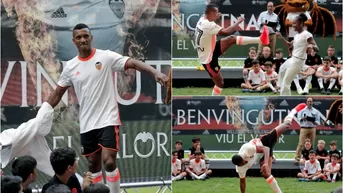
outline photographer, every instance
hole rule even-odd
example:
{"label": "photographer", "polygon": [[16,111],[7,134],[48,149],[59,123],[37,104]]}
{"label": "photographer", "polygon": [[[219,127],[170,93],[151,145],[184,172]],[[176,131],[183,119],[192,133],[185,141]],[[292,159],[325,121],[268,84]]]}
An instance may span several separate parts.
{"label": "photographer", "polygon": [[311,144],[314,144],[314,142],[316,134],[316,126],[320,124],[320,121],[319,112],[317,109],[313,108],[313,98],[309,97],[306,102],[307,106],[303,110],[298,113],[298,118],[301,128],[300,130],[299,141],[296,151],[295,162],[297,164],[299,164],[301,153],[301,151],[303,148],[305,140],[308,138],[311,140]]}

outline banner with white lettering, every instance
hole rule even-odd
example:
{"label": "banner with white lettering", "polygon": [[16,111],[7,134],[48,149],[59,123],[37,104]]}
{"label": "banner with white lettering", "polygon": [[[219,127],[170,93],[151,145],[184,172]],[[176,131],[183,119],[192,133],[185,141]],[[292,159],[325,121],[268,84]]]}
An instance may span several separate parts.
{"label": "banner with white lettering", "polygon": [[[79,0],[67,1],[53,1],[48,4],[42,0],[34,0],[22,2],[8,1],[2,5],[1,32],[1,44],[2,48],[1,65],[1,129],[15,128],[22,123],[34,117],[42,103],[47,100],[52,90],[56,88],[56,84],[67,61],[77,56],[77,50],[72,41],[72,28],[79,23],[84,23],[89,26],[93,37],[93,46],[98,49],[109,50],[141,60],[168,75],[171,59],[171,44],[170,40],[171,20],[170,2],[166,0],[156,0],[146,1],[124,0],[89,1]],[[127,183],[144,182],[170,180],[171,122],[170,124],[171,107],[162,103],[166,94],[165,89],[158,84],[151,75],[128,69],[125,73],[114,73],[114,85],[119,105],[122,124],[120,128],[120,147],[117,164],[121,172],[121,183]],[[51,149],[63,146],[68,146],[76,150],[77,154],[81,157],[78,114],[79,105],[74,91],[71,87],[63,97],[59,107],[55,107],[55,118],[52,131],[46,138]],[[87,160],[80,158],[78,173],[88,171]],[[40,172],[37,182],[41,187],[48,179]],[[4,171],[7,175],[10,171],[8,166]]]}
{"label": "banner with white lettering", "polygon": [[[173,31],[173,58],[196,58],[197,54],[195,48],[195,38],[194,33],[197,21],[204,13],[206,5],[209,2],[216,4],[219,8],[219,11],[222,15],[217,24],[223,27],[227,27],[232,25],[236,22],[238,17],[241,16],[245,18],[245,21],[238,26],[234,35],[255,36],[259,36],[259,28],[258,21],[260,13],[267,10],[267,3],[270,1],[252,0],[213,0],[209,1],[205,0],[180,0],[174,2],[172,5],[173,23],[172,27]],[[319,51],[321,55],[325,55],[327,46],[331,44],[336,46],[336,52],[340,57],[342,54],[342,4],[342,0],[317,0],[317,6],[328,9],[335,19],[337,30],[337,41],[333,39],[333,34],[325,37],[325,42],[321,38],[321,34],[314,34],[315,38],[319,47],[324,47],[323,52]],[[232,57],[247,57],[248,48],[253,45],[243,46],[234,46],[235,47],[225,54],[225,56]],[[314,25],[322,24],[324,21],[317,18]],[[272,0],[275,6],[283,4],[278,0]],[[277,41],[277,47],[283,47],[282,41]],[[313,4],[311,0],[309,11],[313,10]],[[282,27],[280,32],[285,33],[284,27]],[[285,18],[280,18],[281,20]],[[321,26],[316,27],[320,28]]]}
{"label": "banner with white lettering", "polygon": [[[306,102],[306,97],[275,97],[255,96],[221,97],[173,97],[173,141],[182,140],[186,149],[191,146],[191,141],[193,137],[200,137],[202,146],[208,150],[238,150],[242,144],[260,135],[268,132],[278,126],[292,109],[300,103]],[[342,135],[342,125],[334,125],[330,122],[325,122],[328,112],[332,103],[340,97],[314,96],[314,107],[319,111],[320,123],[317,127],[317,135],[316,139],[323,139],[328,143],[332,140],[337,140],[339,144],[336,146],[341,147]],[[289,130],[280,137],[275,149],[280,150],[294,150],[298,142],[300,126],[298,119],[294,119]]]}

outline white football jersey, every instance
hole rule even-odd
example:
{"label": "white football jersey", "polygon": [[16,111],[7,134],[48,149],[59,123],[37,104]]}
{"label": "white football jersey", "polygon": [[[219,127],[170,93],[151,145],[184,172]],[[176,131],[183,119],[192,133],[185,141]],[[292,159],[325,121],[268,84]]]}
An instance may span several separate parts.
{"label": "white football jersey", "polygon": [[205,169],[206,169],[205,160],[201,159],[200,160],[198,163],[196,160],[197,159],[192,159],[190,162],[190,163],[189,167],[194,170],[193,171],[193,172],[198,173],[198,172],[202,172],[204,168]]}
{"label": "white football jersey", "polygon": [[172,172],[175,173],[176,173],[176,172],[181,170],[181,161],[178,159],[174,160],[176,161],[172,161]]}
{"label": "white football jersey", "polygon": [[101,128],[112,125],[121,125],[118,106],[114,87],[113,71],[124,71],[126,62],[130,58],[108,50],[93,49],[93,53],[88,58],[83,59],[77,56],[67,62],[65,66],[58,82],[59,86],[64,87],[73,85],[78,100],[80,105],[79,115],[80,123],[80,133],[84,133],[92,130]]}
{"label": "white football jersey", "polygon": [[273,71],[272,72],[268,74],[269,73],[265,72],[266,79],[273,79],[278,77],[278,76],[277,72]]}
{"label": "white football jersey", "polygon": [[236,166],[236,171],[239,175],[240,178],[244,178],[246,175],[247,170],[254,164],[258,163],[261,158],[262,158],[264,154],[262,153],[256,153],[256,146],[263,146],[263,145],[259,138],[256,138],[249,141],[249,142],[242,145],[238,153],[238,155],[242,156],[244,160],[248,161],[248,163],[242,166]]}
{"label": "white football jersey", "polygon": [[304,64],[307,58],[307,54],[306,51],[309,44],[307,41],[310,38],[314,36],[309,32],[306,30],[305,30],[299,34],[296,34],[294,37],[293,44],[293,48],[292,55],[299,59],[304,59]]}
{"label": "white football jersey", "polygon": [[337,70],[333,67],[331,67],[327,69],[323,67],[325,66],[322,66],[320,67],[316,70],[326,76],[329,75],[331,75]]}
{"label": "white football jersey", "polygon": [[44,8],[45,17],[43,17],[45,23],[53,26],[55,32],[58,45],[57,56],[60,60],[65,61],[69,60],[78,54],[77,50],[71,39],[73,37],[72,31],[75,25],[79,23],[83,23],[89,26],[93,37],[93,46],[100,49],[107,49],[122,54],[127,30],[128,29],[124,26],[125,18],[124,14],[127,14],[125,10],[125,0],[88,0],[90,1],[82,0],[70,0],[66,1],[56,0],[50,0]]}
{"label": "white football jersey", "polygon": [[326,169],[331,170],[339,170],[340,168],[340,164],[338,163],[335,164],[329,163],[325,166]]}
{"label": "white football jersey", "polygon": [[338,74],[340,77],[343,77],[343,70],[340,70]]}
{"label": "white football jersey", "polygon": [[218,32],[223,28],[214,22],[210,22],[210,21],[203,17],[201,17],[199,21],[197,23],[195,33],[195,43],[197,47],[198,56],[200,63],[205,64],[209,64],[212,60],[213,52],[215,48],[217,37]]}
{"label": "white football jersey", "polygon": [[317,173],[317,172],[322,170],[320,164],[318,160],[316,160],[313,162],[312,162],[309,160],[308,159],[305,163],[305,167],[304,170],[307,171],[308,174],[313,174]]}
{"label": "white football jersey", "polygon": [[[297,15],[298,17],[300,13],[301,14],[303,12],[296,12],[292,13],[287,13],[287,15],[286,19],[290,20],[292,22],[296,19]],[[289,29],[289,32],[288,37],[295,37],[296,34],[298,34],[291,25],[288,29]],[[306,11],[305,14],[309,20],[310,18],[311,20],[311,17],[308,11]],[[308,29],[307,28],[307,26],[304,26],[304,30]]]}
{"label": "white football jersey", "polygon": [[262,82],[266,80],[264,71],[261,68],[260,71],[257,73],[253,71],[255,70],[250,70],[248,76],[248,80],[251,81],[251,84],[255,84],[258,85],[262,83]]}

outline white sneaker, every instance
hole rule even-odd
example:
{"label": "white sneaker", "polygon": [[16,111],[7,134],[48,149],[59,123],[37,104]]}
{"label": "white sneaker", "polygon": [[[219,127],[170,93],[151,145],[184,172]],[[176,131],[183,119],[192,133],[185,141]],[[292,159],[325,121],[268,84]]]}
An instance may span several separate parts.
{"label": "white sneaker", "polygon": [[299,95],[301,95],[305,92],[301,89],[303,88],[298,88],[297,91]]}
{"label": "white sneaker", "polygon": [[305,87],[303,93],[304,94],[309,94],[309,88],[307,87]]}

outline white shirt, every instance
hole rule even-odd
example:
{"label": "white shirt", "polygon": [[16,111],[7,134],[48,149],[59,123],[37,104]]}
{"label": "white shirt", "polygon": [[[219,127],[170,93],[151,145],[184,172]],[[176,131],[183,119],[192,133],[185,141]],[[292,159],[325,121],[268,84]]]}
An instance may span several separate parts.
{"label": "white shirt", "polygon": [[248,161],[248,163],[242,166],[236,166],[236,171],[239,175],[240,178],[245,178],[247,170],[254,164],[258,163],[261,158],[262,158],[264,154],[262,153],[256,153],[256,146],[263,146],[263,145],[259,138],[257,138],[249,141],[249,142],[242,145],[238,153],[238,155],[242,156],[244,160]]}
{"label": "white shirt", "polygon": [[[295,20],[297,16],[300,16],[298,15],[304,12],[295,12],[293,13],[288,13],[286,19],[290,20],[291,23]],[[288,37],[295,37],[296,34],[298,34],[291,25],[289,28],[289,33]],[[311,20],[311,17],[308,11],[306,11],[305,14],[309,20],[310,18]],[[306,24],[304,27],[304,30],[308,29],[307,28]]]}
{"label": "white shirt", "polygon": [[194,173],[198,173],[203,171],[203,169],[206,169],[205,160],[201,159],[200,159],[199,163],[198,161],[197,163],[195,159],[192,159],[190,162],[189,168],[190,166],[191,170],[192,168]]}
{"label": "white shirt", "polygon": [[[266,79],[271,79],[279,77],[278,76],[277,72],[273,71],[271,72],[273,73],[267,74],[269,73],[265,72]],[[276,81],[275,79],[274,81]]]}
{"label": "white shirt", "polygon": [[58,46],[57,53],[57,57],[62,61],[66,61],[78,54],[74,44],[71,40],[72,36],[72,30],[75,25],[79,23],[84,23],[90,27],[92,35],[95,37],[92,43],[93,46],[100,49],[108,49],[122,54],[126,37],[127,29],[124,24],[127,16],[130,3],[123,1],[115,1],[93,0],[88,1],[84,0],[70,0],[66,1],[56,0],[50,0],[46,6],[42,6],[44,10],[45,17],[42,18],[44,22],[54,27],[54,33],[56,36]]}
{"label": "white shirt", "polygon": [[292,55],[299,59],[303,59],[306,60],[307,56],[306,49],[307,51],[307,46],[310,44],[306,41],[310,38],[314,36],[309,32],[306,30],[305,30],[300,33],[301,34],[296,34],[294,37],[293,44],[293,48]]}
{"label": "white shirt", "polygon": [[333,165],[332,163],[328,163],[325,167],[325,169],[330,170],[339,170],[340,169],[340,165],[341,164],[337,163]]}
{"label": "white shirt", "polygon": [[55,174],[50,163],[50,155],[51,151],[44,137],[49,134],[51,130],[52,125],[54,116],[53,114],[54,110],[47,102],[44,102],[38,112],[35,118],[31,119],[27,122],[23,123],[17,128],[7,129],[0,133],[0,143],[2,144],[1,155],[1,164],[3,169],[16,157],[27,155],[33,156],[37,161],[37,169],[52,177]]}
{"label": "white shirt", "polygon": [[337,70],[333,67],[328,68],[330,69],[324,69],[324,66],[322,66],[318,68],[317,71],[321,73],[325,76],[330,75],[331,75]]}
{"label": "white shirt", "polygon": [[337,74],[341,77],[343,77],[343,70],[340,70],[341,71]]}
{"label": "white shirt", "polygon": [[265,74],[263,70],[261,68],[258,73],[254,72],[254,70],[250,70],[248,76],[248,80],[251,81],[251,84],[255,84],[258,85],[262,83],[262,81],[265,81],[266,77],[265,79]]}
{"label": "white shirt", "polygon": [[81,59],[77,56],[68,61],[61,75],[58,85],[64,87],[73,85],[77,97],[80,105],[80,111],[79,115],[80,125],[80,134],[85,133],[91,130],[97,129],[112,125],[121,125],[118,106],[114,88],[113,72],[118,71],[124,71],[126,62],[130,58],[108,50],[94,49],[93,53],[89,59],[85,61],[84,59],[80,60]]}
{"label": "white shirt", "polygon": [[199,60],[201,64],[207,64],[211,62],[217,39],[217,35],[218,33],[222,28],[214,22],[210,22],[210,21],[203,17],[201,17],[199,21],[197,23],[195,33],[195,43],[197,47],[197,51]]}
{"label": "white shirt", "polygon": [[307,171],[308,174],[313,174],[317,173],[317,172],[322,170],[320,164],[318,160],[315,160],[315,162],[311,163],[310,160],[307,160],[305,163],[305,165],[304,170]]}
{"label": "white shirt", "polygon": [[172,160],[172,172],[175,173],[176,173],[181,170],[181,161],[178,159],[176,159],[174,163]]}
{"label": "white shirt", "polygon": [[263,27],[261,27],[261,24],[266,21],[268,22],[272,22],[277,23],[276,30],[275,32],[273,29],[274,28],[268,27],[270,35],[271,34],[272,34],[276,32],[276,31],[280,31],[281,25],[280,27],[278,15],[277,14],[273,12],[272,14],[269,14],[268,11],[263,11],[265,12],[261,12],[258,19],[258,26],[260,27],[260,31],[262,34],[263,30]]}

